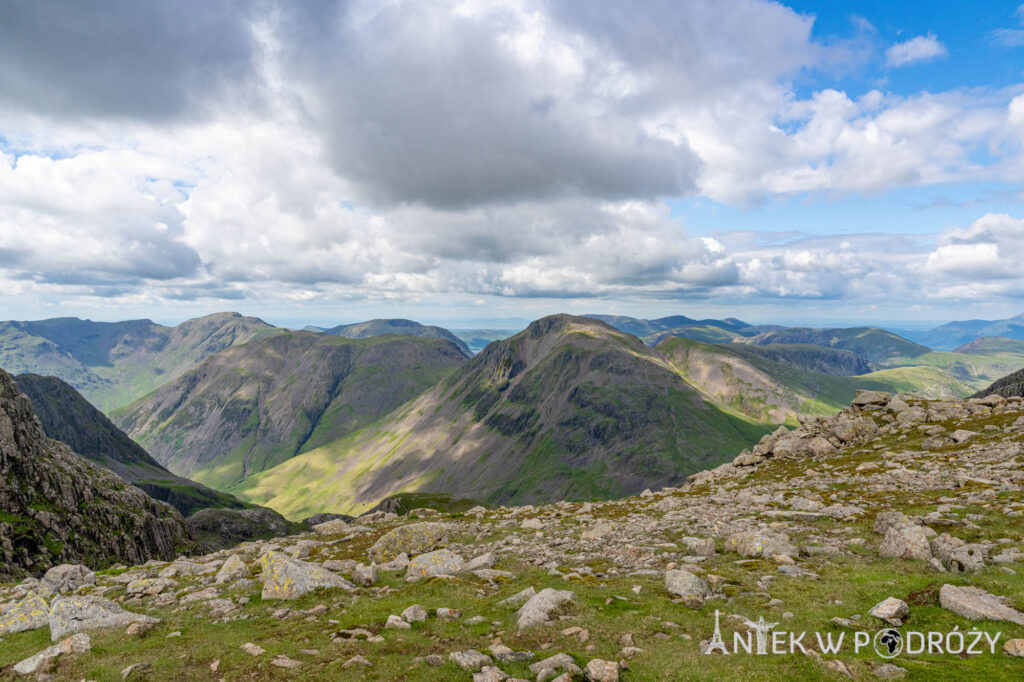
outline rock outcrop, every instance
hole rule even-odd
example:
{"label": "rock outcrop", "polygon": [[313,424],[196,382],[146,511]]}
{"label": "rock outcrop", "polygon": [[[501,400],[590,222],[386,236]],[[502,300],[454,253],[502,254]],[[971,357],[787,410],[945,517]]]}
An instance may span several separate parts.
{"label": "rock outcrop", "polygon": [[114,474],[90,463],[76,454],[66,445],[46,437],[27,397],[20,393],[10,375],[0,369],[0,578],[12,578],[41,573],[57,563],[84,563],[96,569],[119,561],[137,565],[153,558],[170,559],[191,547],[191,539],[180,514],[170,506],[152,499]]}

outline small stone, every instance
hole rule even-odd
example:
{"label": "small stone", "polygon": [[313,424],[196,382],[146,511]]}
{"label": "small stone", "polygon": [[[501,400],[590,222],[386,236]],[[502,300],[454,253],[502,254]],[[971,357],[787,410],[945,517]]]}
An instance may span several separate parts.
{"label": "small stone", "polygon": [[129,666],[121,671],[121,676],[122,680],[127,680],[132,677],[135,673],[150,669],[152,668],[152,663],[146,662],[141,662]]}
{"label": "small stone", "polygon": [[706,583],[695,575],[685,570],[671,570],[666,572],[665,579],[666,590],[671,594],[682,598],[685,604],[691,608],[701,608],[705,600],[711,593]]}
{"label": "small stone", "polygon": [[406,578],[414,580],[431,577],[442,576],[454,576],[463,571],[465,567],[462,557],[446,548],[417,556],[410,561]]}
{"label": "small stone", "polygon": [[363,656],[357,655],[349,659],[342,664],[342,669],[348,669],[355,666],[368,667],[372,667],[372,663]]}
{"label": "small stone", "polygon": [[470,649],[463,651],[449,653],[449,660],[453,662],[458,667],[469,672],[477,672],[485,666],[493,664],[492,658],[476,650]]}
{"label": "small stone", "polygon": [[1004,652],[1011,656],[1024,658],[1024,639],[1012,639],[1004,642]]}
{"label": "small stone", "polygon": [[891,664],[883,664],[874,668],[873,672],[876,677],[883,679],[901,679],[907,675],[907,669]]}
{"label": "small stone", "polygon": [[584,670],[585,675],[587,680],[591,682],[618,682],[619,678],[619,668],[618,663],[599,659],[594,659],[589,661]]}
{"label": "small stone", "polygon": [[426,610],[420,604],[414,604],[402,611],[401,618],[408,623],[423,622],[427,620],[428,615]]}
{"label": "small stone", "polygon": [[909,606],[903,601],[893,597],[889,597],[872,608],[869,612],[869,614],[890,624],[897,627],[901,626],[906,618],[909,614]]}
{"label": "small stone", "polygon": [[296,669],[302,666],[301,662],[290,658],[284,654],[280,654],[270,661],[271,665],[278,667],[289,669]]}
{"label": "small stone", "polygon": [[400,617],[395,615],[390,615],[385,625],[385,629],[410,629],[411,625]]}
{"label": "small stone", "polygon": [[351,572],[351,578],[356,584],[365,587],[373,586],[376,583],[378,578],[377,569],[375,565],[367,566],[359,563]]}
{"label": "small stone", "polygon": [[247,642],[239,647],[244,651],[249,654],[253,656],[259,656],[265,653],[265,649],[251,642]]}
{"label": "small stone", "polygon": [[517,624],[520,632],[524,629],[545,623],[548,619],[550,613],[564,604],[573,600],[575,596],[573,592],[566,590],[556,590],[549,587],[531,597],[517,612]]}
{"label": "small stone", "polygon": [[58,658],[64,655],[87,652],[92,648],[89,636],[83,633],[79,633],[66,638],[58,644],[49,647],[27,659],[21,661],[13,666],[13,670],[21,675],[45,674],[52,670]]}

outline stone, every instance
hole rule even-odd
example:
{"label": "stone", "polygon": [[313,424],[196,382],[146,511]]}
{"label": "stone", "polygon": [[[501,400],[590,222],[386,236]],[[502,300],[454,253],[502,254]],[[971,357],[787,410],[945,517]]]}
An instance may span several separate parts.
{"label": "stone", "polygon": [[509,606],[519,606],[527,601],[536,594],[535,588],[531,586],[524,589],[512,596],[498,602],[498,605]]}
{"label": "stone", "polygon": [[726,550],[734,552],[742,556],[753,557],[761,556],[769,559],[776,554],[784,554],[789,556],[798,555],[798,550],[785,536],[764,532],[752,531],[732,534],[726,538],[725,545]]}
{"label": "stone", "polygon": [[96,596],[75,595],[55,598],[48,613],[48,621],[51,633],[51,641],[57,641],[71,634],[102,628],[125,627],[132,623],[160,623],[159,619],[146,615],[127,611],[115,602]]}
{"label": "stone", "polygon": [[385,629],[410,629],[411,627],[410,623],[395,615],[390,615],[385,625]]}
{"label": "stone", "polygon": [[712,594],[706,583],[694,574],[684,570],[668,570],[665,575],[665,583],[666,589],[670,594],[682,598],[687,606],[696,609],[702,607],[706,598]]}
{"label": "stone", "polygon": [[584,669],[584,673],[587,680],[591,682],[618,682],[619,678],[619,667],[617,662],[598,659],[594,659],[588,662]]}
{"label": "stone", "polygon": [[958,586],[946,584],[940,588],[939,599],[942,607],[970,620],[986,620],[1006,621],[1024,626],[1024,614],[1004,604],[1000,598],[979,588],[967,586]]}
{"label": "stone", "polygon": [[126,635],[135,637],[140,636],[145,634],[154,628],[156,624],[150,623],[135,622],[128,625],[125,631]]}
{"label": "stone", "polygon": [[302,666],[301,662],[293,659],[283,654],[279,654],[270,661],[271,665],[282,668],[289,669],[296,669]]}
{"label": "stone", "polygon": [[408,623],[423,622],[427,620],[428,615],[426,610],[420,604],[414,604],[402,611],[401,618]]}
{"label": "stone", "polygon": [[714,540],[709,538],[683,537],[678,541],[686,546],[686,550],[690,555],[710,557],[715,555],[716,551]]}
{"label": "stone", "polygon": [[343,578],[317,565],[290,558],[277,552],[272,551],[266,553],[261,559],[263,574],[262,599],[296,599],[318,588],[354,590],[355,586]]}
{"label": "stone", "polygon": [[927,561],[932,558],[930,545],[924,528],[915,524],[909,523],[889,528],[879,548],[879,557]]}
{"label": "stone", "polygon": [[121,671],[121,676],[122,680],[127,680],[132,677],[135,673],[151,669],[152,667],[152,663],[146,662],[139,662],[141,663],[132,664]]}
{"label": "stone", "polygon": [[531,596],[528,600],[517,612],[517,624],[520,632],[528,628],[546,623],[550,613],[564,604],[574,600],[575,594],[568,590],[556,590],[552,588],[546,588]]}
{"label": "stone", "polygon": [[889,597],[870,609],[869,615],[876,617],[892,625],[897,627],[901,626],[906,618],[909,614],[909,606],[902,600],[893,597]]}
{"label": "stone", "polygon": [[559,653],[530,665],[529,669],[531,673],[537,676],[537,679],[551,679],[559,671],[563,671],[571,676],[576,675],[582,676],[583,672],[575,663],[574,659],[570,655],[563,653]]}
{"label": "stone", "polygon": [[873,526],[874,533],[885,536],[890,528],[898,526],[905,525],[910,522],[907,516],[901,512],[882,512],[877,514]]}
{"label": "stone", "polygon": [[850,405],[861,407],[872,405],[877,405],[882,406],[887,405],[892,398],[891,394],[887,392],[862,390],[858,390],[856,395]]}
{"label": "stone", "polygon": [[496,666],[483,666],[480,671],[473,674],[473,682],[503,682],[509,679],[509,676]]}
{"label": "stone", "polygon": [[265,649],[251,642],[247,642],[240,646],[243,651],[253,656],[259,656],[265,653]]}
{"label": "stone", "polygon": [[454,609],[445,607],[436,608],[435,614],[437,618],[444,620],[456,620],[461,617],[461,613],[458,609]]}
{"label": "stone", "polygon": [[238,580],[250,577],[250,570],[242,560],[236,555],[231,555],[219,569],[214,580],[215,584],[233,583]]}
{"label": "stone", "polygon": [[21,661],[13,666],[14,672],[24,675],[48,674],[55,666],[58,658],[65,655],[88,652],[91,648],[90,636],[83,633],[76,633],[58,643],[49,647],[27,659]]}
{"label": "stone", "polygon": [[467,562],[465,570],[471,572],[481,570],[493,569],[497,562],[497,555],[493,552],[488,552],[473,558],[468,562]]}
{"label": "stone", "polygon": [[601,521],[590,527],[581,534],[581,539],[588,541],[599,541],[609,538],[613,533],[613,527],[611,523],[606,521]]}
{"label": "stone", "polygon": [[506,645],[496,643],[491,645],[489,648],[490,653],[500,662],[505,663],[513,663],[524,662],[534,660],[535,654],[531,651],[515,651]]}
{"label": "stone", "polygon": [[490,657],[476,650],[470,649],[463,651],[453,652],[449,654],[449,660],[457,666],[462,669],[469,672],[478,672],[485,666],[493,665],[493,661]]}
{"label": "stone", "polygon": [[445,524],[434,522],[421,522],[398,527],[381,536],[367,552],[367,556],[371,562],[381,564],[392,561],[404,553],[411,556],[428,552],[444,540],[449,530]]}
{"label": "stone", "polygon": [[448,549],[441,549],[414,557],[410,562],[406,578],[415,580],[426,577],[447,576],[454,576],[463,571],[465,567],[462,557]]}
{"label": "stone", "polygon": [[314,525],[311,528],[316,534],[321,536],[343,534],[349,532],[349,522],[344,519],[335,519]]}
{"label": "stone", "polygon": [[351,578],[356,584],[365,587],[373,586],[377,581],[378,575],[377,569],[375,565],[367,566],[363,564],[359,564],[351,570]]}
{"label": "stone", "polygon": [[369,660],[362,656],[357,655],[345,661],[342,665],[342,669],[349,669],[356,666],[367,667],[372,667],[372,664]]}
{"label": "stone", "polygon": [[42,628],[48,624],[48,618],[49,606],[44,598],[35,592],[31,590],[26,596],[16,603],[8,610],[0,615],[0,637],[10,634]]}
{"label": "stone", "polygon": [[891,664],[886,663],[875,667],[872,672],[877,677],[883,679],[901,679],[907,675],[907,669]]}
{"label": "stone", "polygon": [[1018,639],[1012,639],[1005,642],[1003,649],[1006,654],[1011,656],[1024,658],[1024,639]]}
{"label": "stone", "polygon": [[953,441],[960,444],[968,442],[980,434],[976,432],[963,429],[957,429],[950,435]]}
{"label": "stone", "polygon": [[95,573],[83,565],[73,564],[62,564],[49,569],[40,580],[56,594],[66,594],[75,591],[81,587],[96,584]]}
{"label": "stone", "polygon": [[167,589],[171,589],[177,586],[177,582],[169,578],[144,578],[127,583],[126,592],[129,595],[153,596],[159,594]]}

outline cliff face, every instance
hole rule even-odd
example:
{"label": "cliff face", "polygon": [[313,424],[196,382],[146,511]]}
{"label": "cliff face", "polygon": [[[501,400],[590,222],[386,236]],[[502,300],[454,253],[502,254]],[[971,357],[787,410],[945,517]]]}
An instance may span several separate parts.
{"label": "cliff face", "polygon": [[152,499],[114,474],[92,464],[76,454],[66,445],[46,437],[27,397],[20,392],[10,375],[0,369],[0,579],[37,574],[58,563],[82,563],[97,568],[117,562],[138,564],[153,558],[172,559],[191,546],[191,539],[180,514],[170,506]]}

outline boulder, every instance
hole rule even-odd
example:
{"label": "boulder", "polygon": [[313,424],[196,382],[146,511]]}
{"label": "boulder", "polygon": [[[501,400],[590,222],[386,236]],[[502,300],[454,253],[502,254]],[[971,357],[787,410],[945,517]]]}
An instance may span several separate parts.
{"label": "boulder", "polygon": [[1024,614],[1004,604],[1000,598],[979,588],[967,586],[958,586],[946,584],[940,588],[939,599],[942,607],[970,620],[985,620],[1008,621],[1024,627]]}
{"label": "boulder", "polygon": [[618,682],[619,678],[619,667],[617,662],[598,659],[590,660],[584,669],[584,675],[589,682]]}
{"label": "boulder", "polygon": [[613,527],[611,523],[606,521],[601,521],[582,532],[580,539],[590,541],[599,541],[609,538],[613,533]]}
{"label": "boulder", "polygon": [[371,562],[381,564],[392,561],[403,553],[412,556],[430,551],[444,540],[449,530],[445,524],[434,522],[421,522],[398,527],[381,536],[377,541],[367,552],[367,556]]}
{"label": "boulder", "polygon": [[857,407],[862,407],[872,405],[882,406],[887,405],[892,398],[891,394],[887,392],[863,390],[858,390],[856,396],[850,404]]}
{"label": "boulder", "polygon": [[779,554],[794,556],[798,554],[797,548],[783,535],[760,531],[747,531],[733,534],[727,537],[725,543],[725,549],[736,553],[742,556],[770,558]]}
{"label": "boulder", "polygon": [[879,548],[879,557],[927,561],[932,558],[931,548],[924,528],[916,524],[909,523],[889,528]]}
{"label": "boulder", "polygon": [[22,675],[47,675],[55,667],[58,658],[65,655],[88,652],[91,648],[90,638],[87,634],[79,633],[70,636],[59,643],[49,647],[31,657],[20,662],[13,666],[13,670]]}
{"label": "boulder", "polygon": [[684,570],[668,570],[665,575],[665,583],[666,589],[670,594],[682,598],[685,604],[691,608],[699,608],[703,606],[705,599],[712,594],[706,583],[694,574]]}
{"label": "boulder", "polygon": [[441,549],[414,557],[409,564],[406,578],[415,580],[426,577],[447,576],[453,576],[465,570],[465,563],[461,556],[447,549]]}
{"label": "boulder", "polygon": [[37,629],[47,625],[48,619],[49,606],[44,598],[35,592],[30,591],[24,598],[17,602],[8,610],[0,615],[0,637],[25,631]]}
{"label": "boulder", "polygon": [[115,602],[96,596],[77,595],[55,598],[51,605],[48,615],[48,622],[51,633],[51,641],[57,641],[69,635],[101,628],[123,628],[133,623],[160,623],[159,619],[146,615],[127,611]]}
{"label": "boulder", "polygon": [[876,515],[873,527],[874,532],[884,536],[890,528],[910,523],[909,518],[901,512],[882,512]]}
{"label": "boulder", "polygon": [[906,618],[909,614],[909,606],[903,601],[893,597],[889,597],[875,606],[869,611],[869,615],[876,617],[892,625],[897,627],[901,626]]}
{"label": "boulder", "polygon": [[356,587],[343,578],[319,566],[291,558],[277,552],[270,551],[261,558],[263,577],[262,599],[296,599],[317,588],[335,588],[352,590]]}
{"label": "boulder", "polygon": [[457,666],[462,669],[469,672],[476,672],[480,670],[485,666],[493,665],[492,659],[488,656],[479,651],[470,649],[464,651],[452,652],[449,656],[449,660]]}
{"label": "boulder", "polygon": [[231,555],[220,568],[215,578],[215,584],[222,584],[230,582],[234,582],[241,579],[248,578],[250,574],[250,570],[246,564],[236,555]]}
{"label": "boulder", "polygon": [[531,596],[517,612],[517,624],[520,632],[528,628],[546,623],[550,613],[566,603],[573,601],[575,597],[574,592],[567,590],[556,590],[552,588],[546,588]]}
{"label": "boulder", "polygon": [[62,564],[49,569],[40,581],[56,594],[65,594],[76,591],[80,587],[96,584],[95,573],[83,565],[75,564]]}

